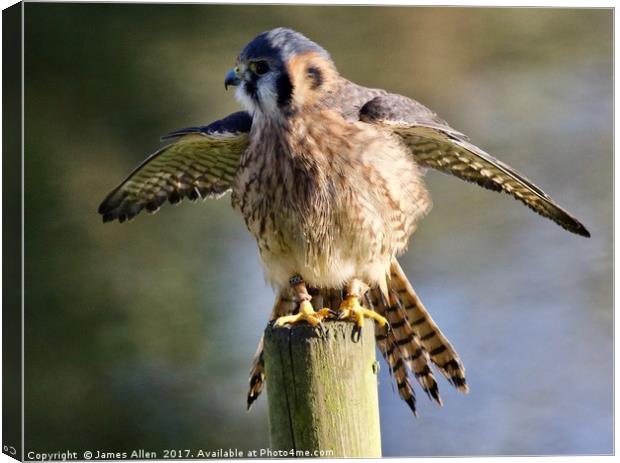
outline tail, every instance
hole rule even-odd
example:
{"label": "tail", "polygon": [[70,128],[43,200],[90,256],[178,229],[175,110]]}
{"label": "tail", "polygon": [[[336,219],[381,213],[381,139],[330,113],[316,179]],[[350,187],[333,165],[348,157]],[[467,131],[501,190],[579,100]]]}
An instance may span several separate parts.
{"label": "tail", "polygon": [[438,327],[416,294],[396,259],[393,259],[391,266],[391,276],[389,284],[390,290],[395,292],[406,313],[406,321],[419,338],[423,347],[428,353],[431,360],[452,385],[462,392],[467,393],[469,389],[465,377],[465,369],[456,351]]}
{"label": "tail", "polygon": [[385,296],[380,288],[373,288],[366,294],[366,304],[388,320],[390,327],[386,326],[382,327],[375,325],[375,336],[378,348],[388,365],[388,370],[395,381],[401,398],[408,404],[412,411],[416,416],[416,402],[415,393],[409,379],[409,370],[414,372],[418,371],[422,374],[418,378],[422,387],[431,398],[435,393],[435,398],[440,402],[435,379],[428,367],[428,353],[420,346],[418,337],[412,332],[406,321],[406,314],[399,313],[400,307],[394,304],[394,311],[387,302]]}
{"label": "tail", "polygon": [[[252,362],[249,380],[249,391],[247,397],[247,410],[249,410],[264,388],[265,380],[265,376],[263,352],[263,337],[262,335]],[[296,306],[296,302],[293,294],[287,289],[283,289],[279,291],[269,320],[273,320],[281,316],[292,314]]]}
{"label": "tail", "polygon": [[400,396],[416,415],[415,394],[409,379],[409,370],[413,373],[422,388],[432,400],[442,405],[436,380],[429,365],[430,361],[436,365],[441,373],[460,391],[469,392],[465,377],[465,371],[459,356],[433,320],[409,283],[396,259],[392,260],[387,299],[380,287],[371,289],[366,296],[367,303],[378,313],[387,318],[392,328],[390,333],[386,328],[376,327],[376,338],[379,349],[389,366],[389,370],[396,382]]}

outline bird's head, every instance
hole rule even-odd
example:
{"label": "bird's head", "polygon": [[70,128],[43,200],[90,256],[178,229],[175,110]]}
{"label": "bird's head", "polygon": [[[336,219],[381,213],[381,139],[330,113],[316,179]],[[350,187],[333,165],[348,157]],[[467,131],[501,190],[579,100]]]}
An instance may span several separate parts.
{"label": "bird's head", "polygon": [[258,113],[270,117],[274,117],[285,112],[312,104],[320,100],[321,96],[332,90],[334,79],[337,74],[335,67],[327,51],[301,34],[290,29],[278,28],[260,34],[247,45],[238,56],[236,66],[227,73],[224,87],[237,86],[236,96],[240,103],[252,114]]}

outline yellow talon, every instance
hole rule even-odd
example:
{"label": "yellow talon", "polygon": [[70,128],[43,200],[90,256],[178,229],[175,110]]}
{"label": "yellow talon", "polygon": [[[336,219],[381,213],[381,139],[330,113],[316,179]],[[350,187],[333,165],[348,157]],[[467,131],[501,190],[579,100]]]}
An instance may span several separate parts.
{"label": "yellow talon", "polygon": [[308,300],[301,302],[299,309],[298,314],[280,317],[275,320],[275,327],[280,327],[286,324],[296,324],[302,321],[305,321],[312,326],[316,326],[320,324],[323,319],[333,316],[333,312],[329,308],[324,308],[315,313],[314,309]]}
{"label": "yellow talon", "polygon": [[340,311],[339,319],[352,319],[360,330],[364,324],[364,318],[370,318],[374,320],[382,327],[387,324],[387,320],[382,316],[371,310],[363,308],[360,304],[357,296],[347,296],[343,301],[339,307]]}

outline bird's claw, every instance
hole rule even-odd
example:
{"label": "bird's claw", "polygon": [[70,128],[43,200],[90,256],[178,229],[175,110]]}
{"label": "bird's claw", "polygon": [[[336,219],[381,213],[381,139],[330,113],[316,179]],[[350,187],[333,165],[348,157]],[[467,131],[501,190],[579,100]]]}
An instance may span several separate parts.
{"label": "bird's claw", "polygon": [[389,331],[390,328],[387,320],[382,316],[373,311],[362,307],[357,296],[347,296],[340,305],[340,311],[338,319],[342,320],[351,319],[355,322],[357,329],[361,331],[364,325],[364,318],[372,318],[378,325],[382,327],[387,325]]}
{"label": "bird's claw", "polygon": [[281,327],[287,324],[296,324],[304,321],[314,327],[319,327],[325,335],[325,328],[322,321],[327,318],[336,317],[335,313],[332,309],[324,308],[316,312],[315,312],[310,302],[306,300],[301,302],[298,313],[294,315],[283,316],[276,319],[274,322],[274,327]]}

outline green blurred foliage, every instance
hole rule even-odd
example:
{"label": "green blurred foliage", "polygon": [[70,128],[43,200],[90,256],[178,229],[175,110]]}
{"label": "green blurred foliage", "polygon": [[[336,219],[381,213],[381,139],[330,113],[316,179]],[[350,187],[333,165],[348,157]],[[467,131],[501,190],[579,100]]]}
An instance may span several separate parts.
{"label": "green blurred foliage", "polygon": [[[421,100],[488,151],[524,172],[586,222],[594,236],[589,242],[569,235],[508,199],[436,174],[428,175],[436,209],[421,226],[403,263],[430,309],[466,359],[473,393],[466,397],[455,395],[442,383],[447,405],[439,411],[422,401],[422,417],[415,421],[382,376],[381,393],[385,455],[426,455],[611,453],[611,412],[612,26],[612,10],[368,7],[254,6],[26,3],[25,36],[26,449],[41,451],[98,449],[107,450],[233,447],[243,449],[267,447],[265,397],[249,415],[244,409],[248,365],[272,304],[273,292],[264,283],[253,242],[227,199],[164,208],[155,216],[141,215],[129,224],[102,224],[95,210],[108,191],[157,146],[158,137],[172,129],[206,123],[239,109],[231,94],[224,92],[223,78],[242,46],[263,30],[283,25],[299,30],[329,50],[342,74],[363,85],[386,88]],[[580,408],[573,401],[590,401],[590,407]]]}

